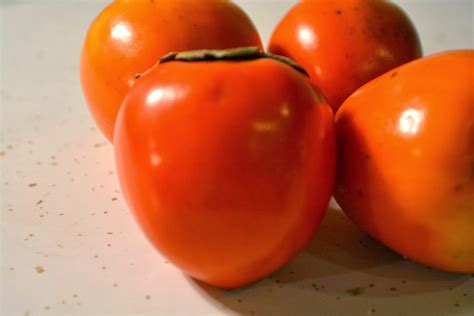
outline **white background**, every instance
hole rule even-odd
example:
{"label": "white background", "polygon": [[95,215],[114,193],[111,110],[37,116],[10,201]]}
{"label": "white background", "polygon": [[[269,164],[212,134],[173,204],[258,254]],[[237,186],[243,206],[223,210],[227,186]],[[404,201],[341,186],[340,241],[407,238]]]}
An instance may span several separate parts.
{"label": "white background", "polygon": [[[88,25],[105,5],[105,1],[2,0],[1,5],[1,53],[0,171],[1,225],[1,315],[218,315],[225,314],[272,315],[474,315],[474,276],[439,272],[405,260],[363,235],[332,205],[321,228],[306,250],[271,277],[240,290],[228,291],[217,290],[189,279],[162,258],[146,241],[128,212],[119,190],[114,170],[113,149],[95,127],[82,97],[78,80],[79,51]],[[419,32],[426,54],[451,49],[473,47],[473,1],[436,1],[407,0],[398,2],[412,18]],[[253,19],[266,43],[273,28],[294,1],[254,1],[237,1]],[[360,289],[360,295],[353,296],[350,289]]]}

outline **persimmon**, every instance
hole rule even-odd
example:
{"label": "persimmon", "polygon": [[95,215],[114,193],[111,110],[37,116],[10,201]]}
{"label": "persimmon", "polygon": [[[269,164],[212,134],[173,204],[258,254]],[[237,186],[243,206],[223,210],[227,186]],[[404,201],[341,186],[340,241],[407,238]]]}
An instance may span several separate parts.
{"label": "persimmon", "polygon": [[288,56],[300,64],[308,71],[312,84],[321,91],[335,112],[345,99],[358,88],[364,84],[391,69],[415,59],[421,57],[421,45],[415,28],[406,13],[399,7],[390,1],[370,0],[339,0],[325,1],[303,0],[292,8],[280,22],[272,34],[268,50],[273,53]]}
{"label": "persimmon", "polygon": [[336,123],[339,145],[338,174],[335,195],[337,201],[348,216],[367,233],[402,255],[429,266],[448,271],[459,272],[474,272],[474,91],[471,86],[474,81],[474,50],[446,52],[420,59],[395,69],[370,82],[358,90],[344,102],[336,115]]}
{"label": "persimmon", "polygon": [[261,46],[261,42],[255,26],[247,15],[236,5],[226,0],[117,0],[106,7],[92,23],[84,41],[80,62],[80,77],[84,94],[90,110],[99,128],[109,140],[112,140],[115,120],[122,101],[136,80],[135,76],[150,68],[162,56],[171,51],[202,49],[220,49],[244,46]]}

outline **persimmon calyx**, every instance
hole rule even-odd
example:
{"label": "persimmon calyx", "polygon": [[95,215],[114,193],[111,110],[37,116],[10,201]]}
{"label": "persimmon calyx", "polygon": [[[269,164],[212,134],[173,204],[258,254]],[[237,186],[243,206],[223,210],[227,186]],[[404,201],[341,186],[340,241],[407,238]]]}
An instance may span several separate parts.
{"label": "persimmon calyx", "polygon": [[306,70],[301,66],[288,57],[264,52],[262,49],[256,46],[252,46],[250,47],[242,47],[220,50],[211,50],[207,49],[177,52],[171,52],[165,55],[159,60],[159,64],[174,61],[194,62],[207,61],[237,61],[252,60],[264,58],[269,58],[286,64],[293,68],[307,77],[309,76]]}

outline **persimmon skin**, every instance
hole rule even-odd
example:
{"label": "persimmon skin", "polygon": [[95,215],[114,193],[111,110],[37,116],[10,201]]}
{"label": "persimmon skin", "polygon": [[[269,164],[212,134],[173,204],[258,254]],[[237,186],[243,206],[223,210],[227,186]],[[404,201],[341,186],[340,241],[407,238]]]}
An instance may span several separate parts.
{"label": "persimmon skin", "polygon": [[164,55],[172,51],[180,51],[198,49],[220,49],[245,46],[261,46],[261,41],[255,27],[250,19],[237,5],[225,0],[117,0],[106,7],[96,18],[91,25],[84,41],[80,59],[80,76],[83,92],[90,111],[98,126],[108,140],[112,141],[115,120],[122,101],[136,80],[135,76],[149,69]]}
{"label": "persimmon skin", "polygon": [[347,97],[364,84],[391,69],[415,59],[421,57],[422,53],[420,41],[415,28],[407,15],[396,5],[388,1],[372,0],[340,0],[324,1],[304,0],[294,6],[280,22],[272,34],[269,44],[269,52],[288,56],[303,66],[309,73],[312,84],[321,91],[335,112]]}
{"label": "persimmon skin", "polygon": [[474,50],[465,50],[441,53],[415,61],[395,69],[363,86],[344,102],[336,115],[336,123],[340,153],[335,198],[344,211],[355,223],[369,234],[400,254],[423,264],[446,271],[467,273],[474,272],[474,91],[471,86],[474,81]]}
{"label": "persimmon skin", "polygon": [[126,98],[118,116],[114,141],[117,170],[123,194],[129,206],[149,240],[168,260],[192,277],[221,288],[236,288],[260,279],[275,271],[299,252],[304,247],[316,230],[324,214],[333,190],[336,154],[335,132],[332,110],[314,90],[303,75],[287,65],[269,58],[250,61],[228,62],[169,62],[155,67],[137,82]]}

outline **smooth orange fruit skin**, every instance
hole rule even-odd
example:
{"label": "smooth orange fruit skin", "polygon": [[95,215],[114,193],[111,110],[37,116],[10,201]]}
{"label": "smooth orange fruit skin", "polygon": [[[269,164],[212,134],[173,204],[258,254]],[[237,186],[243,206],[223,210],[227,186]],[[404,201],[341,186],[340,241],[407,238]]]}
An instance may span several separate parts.
{"label": "smooth orange fruit skin", "polygon": [[312,84],[321,91],[335,112],[345,99],[358,88],[369,81],[393,68],[422,56],[421,45],[416,31],[408,16],[396,5],[388,1],[370,0],[338,0],[326,1],[306,0],[295,5],[280,22],[272,34],[269,44],[269,52],[288,56],[303,66],[309,73]]}
{"label": "smooth orange fruit skin", "polygon": [[397,252],[411,259],[429,266],[452,272],[474,272],[474,50],[463,50],[442,53],[421,59],[395,69],[372,81],[358,90],[341,106],[336,116],[336,122],[340,153],[335,197],[340,206],[355,223],[369,234]]}
{"label": "smooth orange fruit skin", "polygon": [[156,66],[135,85],[126,98],[118,116],[114,141],[117,169],[122,191],[129,206],[149,240],[171,262],[192,277],[218,287],[231,288],[242,286],[266,276],[282,266],[304,247],[317,228],[326,210],[334,185],[336,148],[334,124],[332,110],[313,89],[304,76],[282,63],[267,58],[252,61],[230,62],[171,62]]}
{"label": "smooth orange fruit skin", "polygon": [[261,41],[255,27],[250,19],[237,5],[225,0],[117,0],[105,8],[90,26],[83,45],[80,61],[80,77],[87,104],[99,128],[110,141],[112,140],[115,120],[122,101],[136,80],[134,76],[150,68],[165,54],[171,51],[181,51],[199,49],[220,49],[245,46],[261,46]]}

